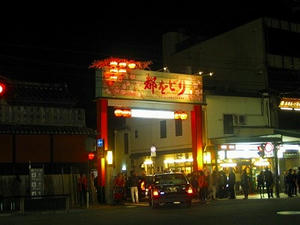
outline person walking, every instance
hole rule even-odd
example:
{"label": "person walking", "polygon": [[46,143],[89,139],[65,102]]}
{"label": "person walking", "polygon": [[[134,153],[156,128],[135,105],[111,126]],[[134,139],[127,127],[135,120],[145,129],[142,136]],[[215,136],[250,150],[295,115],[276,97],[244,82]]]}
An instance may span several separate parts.
{"label": "person walking", "polygon": [[296,170],[293,170],[292,173],[292,195],[297,196],[297,174]]}
{"label": "person walking", "polygon": [[273,185],[274,181],[272,172],[267,168],[266,167],[264,174],[265,181],[266,185],[266,189],[268,196],[268,198],[273,198]]}
{"label": "person walking", "polygon": [[212,173],[211,176],[211,181],[212,195],[212,199],[215,200],[217,199],[217,190],[219,183],[218,185],[219,181],[219,176],[217,168],[215,168]]}
{"label": "person walking", "polygon": [[114,200],[116,204],[122,204],[122,200],[124,199],[124,193],[123,193],[125,185],[125,180],[122,173],[118,173],[118,174],[114,181],[114,191],[113,189],[114,196]]}
{"label": "person walking", "polygon": [[235,199],[235,185],[236,179],[234,171],[233,173],[233,168],[230,168],[230,170],[228,178],[228,182],[229,196],[230,199]]}
{"label": "person walking", "polygon": [[129,180],[130,189],[132,201],[134,203],[139,203],[138,189],[139,181],[138,176],[137,178],[136,172],[132,171]]}
{"label": "person walking", "polygon": [[262,170],[258,175],[257,178],[257,188],[259,192],[260,196],[260,198],[263,198],[264,196],[264,188],[265,186],[264,173]]}
{"label": "person walking", "polygon": [[300,195],[300,167],[298,167],[297,178],[298,192]]}
{"label": "person walking", "polygon": [[244,198],[245,200],[248,199],[249,190],[250,184],[250,178],[247,174],[247,173],[246,169],[244,169],[242,174],[241,177],[241,184],[244,195]]}
{"label": "person walking", "polygon": [[[198,176],[196,171],[193,171],[191,175],[191,182],[193,189],[193,193],[194,193],[198,193]],[[196,198],[200,196],[196,196],[196,194],[195,195]]]}

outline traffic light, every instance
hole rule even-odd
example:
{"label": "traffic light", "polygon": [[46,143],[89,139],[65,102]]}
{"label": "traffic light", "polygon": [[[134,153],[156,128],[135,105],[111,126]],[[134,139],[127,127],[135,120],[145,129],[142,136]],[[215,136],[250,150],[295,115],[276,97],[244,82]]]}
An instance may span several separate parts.
{"label": "traffic light", "polygon": [[97,167],[97,156],[95,151],[93,152],[89,152],[88,155],[88,163],[89,169],[93,169]]}

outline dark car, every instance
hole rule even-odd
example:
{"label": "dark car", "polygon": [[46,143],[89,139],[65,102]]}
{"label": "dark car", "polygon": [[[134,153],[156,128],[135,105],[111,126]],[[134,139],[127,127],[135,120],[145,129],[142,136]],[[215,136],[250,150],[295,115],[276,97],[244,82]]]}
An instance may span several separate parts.
{"label": "dark car", "polygon": [[175,204],[185,204],[186,207],[190,207],[192,202],[193,192],[192,186],[185,175],[181,173],[165,173],[163,174],[158,174],[154,176],[154,180],[151,186],[151,190],[149,192],[149,203],[152,208],[157,208],[161,205],[170,203]]}

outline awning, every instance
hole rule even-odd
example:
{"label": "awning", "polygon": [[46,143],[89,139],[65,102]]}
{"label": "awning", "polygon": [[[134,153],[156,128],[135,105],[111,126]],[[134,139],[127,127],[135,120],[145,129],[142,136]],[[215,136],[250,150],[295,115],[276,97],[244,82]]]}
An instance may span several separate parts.
{"label": "awning", "polygon": [[246,143],[255,143],[260,144],[258,143],[275,142],[289,144],[300,144],[300,131],[292,130],[271,129],[270,128],[270,132],[267,134],[256,136],[246,136],[248,137],[242,136],[244,137],[237,136],[223,137],[219,138],[215,138],[211,140],[213,144],[217,145],[222,144]]}

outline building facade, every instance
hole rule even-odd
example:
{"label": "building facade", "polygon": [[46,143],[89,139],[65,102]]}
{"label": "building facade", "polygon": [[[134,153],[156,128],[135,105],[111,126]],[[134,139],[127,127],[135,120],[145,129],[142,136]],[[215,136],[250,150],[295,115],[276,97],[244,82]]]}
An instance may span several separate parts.
{"label": "building facade", "polygon": [[76,108],[76,100],[69,94],[67,86],[59,84],[47,84],[17,81],[11,80],[2,76],[0,81],[5,87],[5,91],[0,98],[0,133],[1,145],[0,170],[2,175],[9,174],[28,174],[29,167],[34,167],[43,168],[46,174],[73,173],[87,172],[88,152],[95,147],[95,131],[86,127],[85,122],[85,110],[81,108]]}
{"label": "building facade", "polygon": [[[283,171],[298,166],[300,161],[299,156],[299,125],[300,119],[297,105],[299,101],[300,63],[299,52],[300,24],[269,18],[260,18],[224,33],[198,42],[193,42],[188,37],[178,33],[166,33],[163,38],[164,64],[173,72],[186,72],[197,75],[201,74],[203,78],[204,93],[208,96],[226,96],[253,97],[257,98],[257,104],[261,107],[253,114],[249,113],[256,108],[248,108],[244,102],[236,106],[237,111],[248,109],[245,113],[250,115],[228,113],[229,103],[225,101],[220,104],[220,112],[219,121],[214,119],[216,115],[208,109],[215,104],[207,100],[207,120],[212,130],[208,131],[208,138],[215,147],[226,145],[242,143],[263,144],[270,141],[278,151],[279,158],[283,158],[279,162]],[[254,126],[250,130],[246,123],[261,114],[260,124],[264,129]],[[278,106],[284,101],[291,106],[286,108]],[[275,162],[270,160],[271,166],[276,167]],[[209,72],[213,72],[215,76],[207,76]],[[220,125],[225,127],[223,131],[219,130]],[[284,145],[288,145],[290,149],[286,151]]]}

